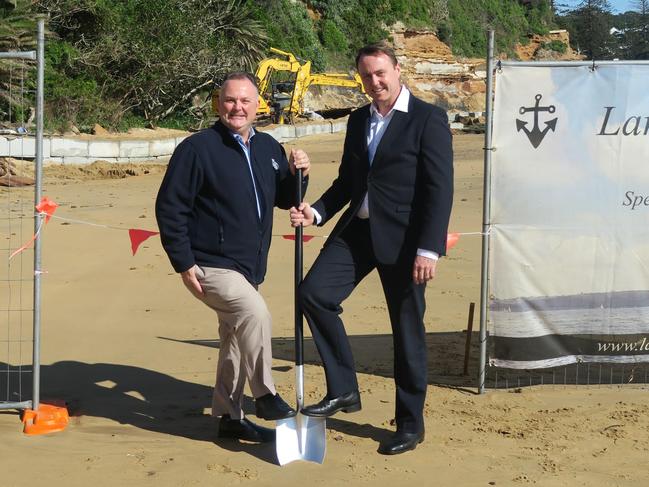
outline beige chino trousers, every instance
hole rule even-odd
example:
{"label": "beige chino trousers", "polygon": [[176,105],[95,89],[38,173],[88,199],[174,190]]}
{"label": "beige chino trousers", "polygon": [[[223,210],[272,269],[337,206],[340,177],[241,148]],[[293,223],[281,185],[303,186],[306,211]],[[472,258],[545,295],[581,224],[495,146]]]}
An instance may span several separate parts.
{"label": "beige chino trousers", "polygon": [[219,416],[229,414],[232,419],[243,419],[242,401],[245,383],[247,378],[253,397],[257,398],[269,393],[276,393],[271,373],[272,361],[271,336],[272,330],[272,320],[265,302],[259,292],[237,271],[226,269],[197,266],[196,275],[204,293],[202,301],[218,314],[220,349],[212,405],[212,416]]}

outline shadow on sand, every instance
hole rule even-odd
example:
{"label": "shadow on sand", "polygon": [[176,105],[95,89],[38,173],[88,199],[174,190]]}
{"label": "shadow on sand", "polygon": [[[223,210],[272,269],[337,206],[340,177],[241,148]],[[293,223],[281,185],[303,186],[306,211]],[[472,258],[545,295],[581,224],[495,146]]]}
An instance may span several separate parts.
{"label": "shadow on sand", "polygon": [[[469,355],[469,375],[463,375],[466,339],[466,332],[446,332],[442,333],[427,333],[426,338],[428,356],[429,384],[445,387],[464,388],[477,387],[477,371],[479,356],[479,339],[477,331],[472,334]],[[389,378],[393,378],[393,347],[391,334],[374,335],[353,335],[349,336],[358,372]],[[272,340],[274,358],[290,362],[294,362],[294,339],[278,337]],[[314,342],[311,338],[304,338],[304,364],[321,364]],[[213,348],[219,348],[218,339],[195,340],[177,340],[160,336],[161,339]]]}
{"label": "shadow on sand", "polygon": [[[142,429],[199,441],[212,442],[231,451],[242,451],[270,463],[276,463],[274,444],[259,445],[216,438],[217,422],[210,415],[212,388],[143,368],[117,364],[101,363],[91,364],[73,361],[63,361],[41,367],[41,393],[42,401],[52,398],[65,401],[71,416],[90,416],[106,418],[121,424],[128,424]],[[457,388],[467,387],[476,381],[462,375],[465,333],[439,333],[428,335],[430,383]],[[359,335],[350,337],[359,372],[392,378],[392,335]],[[391,433],[383,428],[330,417],[326,426],[331,430],[380,442]],[[294,340],[290,338],[274,338],[273,343],[274,358],[290,362],[294,359]],[[185,345],[218,348],[218,340],[180,340],[158,337]],[[319,364],[319,359],[312,340],[305,341],[305,363]],[[23,394],[25,394],[25,384],[31,384],[31,373],[27,370],[21,377]],[[247,415],[254,413],[254,403],[247,397],[243,408]],[[3,389],[13,389],[16,384],[6,384],[6,379],[1,379]],[[285,370],[292,369],[292,365],[280,365],[276,369]],[[9,368],[6,364],[0,364],[0,371]]]}

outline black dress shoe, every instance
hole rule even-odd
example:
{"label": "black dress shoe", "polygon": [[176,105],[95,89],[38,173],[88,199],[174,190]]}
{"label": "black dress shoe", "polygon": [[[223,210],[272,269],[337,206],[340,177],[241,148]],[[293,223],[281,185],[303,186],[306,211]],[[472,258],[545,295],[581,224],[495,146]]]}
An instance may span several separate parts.
{"label": "black dress shoe", "polygon": [[314,405],[304,407],[301,411],[304,415],[314,417],[328,417],[340,411],[347,413],[355,412],[361,410],[361,403],[360,396],[358,391],[353,391],[332,399],[328,395],[318,403]]}
{"label": "black dress shoe", "polygon": [[410,433],[397,431],[390,439],[381,443],[378,449],[378,452],[385,455],[393,455],[398,454],[415,449],[419,443],[423,442],[425,436],[424,431],[417,433]]}
{"label": "black dress shoe", "polygon": [[255,399],[256,416],[262,419],[269,420],[276,420],[289,418],[294,416],[298,413],[292,408],[277,394],[274,395],[270,393]]}
{"label": "black dress shoe", "polygon": [[255,442],[264,443],[275,441],[275,430],[267,428],[254,424],[246,418],[238,419],[233,419],[228,415],[224,415],[220,418],[217,438],[224,438],[237,439]]}

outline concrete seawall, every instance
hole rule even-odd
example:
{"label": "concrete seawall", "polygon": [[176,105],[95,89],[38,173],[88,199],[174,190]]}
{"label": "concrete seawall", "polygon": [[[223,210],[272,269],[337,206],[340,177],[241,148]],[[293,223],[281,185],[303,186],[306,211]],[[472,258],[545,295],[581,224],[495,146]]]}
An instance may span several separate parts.
{"label": "concrete seawall", "polygon": [[[176,146],[191,133],[184,135],[157,139],[149,138],[132,138],[70,137],[46,135],[43,140],[43,156],[46,164],[89,164],[98,160],[119,163],[134,163],[159,160],[163,162],[168,161]],[[290,141],[304,136],[342,132],[346,130],[347,118],[310,122],[297,125],[278,125],[256,128],[271,135],[280,143]],[[0,157],[10,157],[22,159],[33,159],[35,155],[35,138],[30,135],[0,135]],[[482,116],[483,114],[449,113],[450,129],[462,130],[464,125],[455,121],[459,116]]]}
{"label": "concrete seawall", "polygon": [[[43,140],[43,157],[46,164],[89,164],[98,160],[123,163],[134,163],[159,160],[163,162],[169,159],[176,146],[190,134],[187,135],[160,139],[137,139],[101,138],[45,136]],[[262,127],[258,129],[271,135],[280,142],[284,142],[308,135],[323,134],[346,131],[346,119],[339,120],[315,122],[297,125],[281,125],[270,127]],[[0,135],[0,157],[8,157],[30,159],[35,158],[35,138],[29,135]]]}

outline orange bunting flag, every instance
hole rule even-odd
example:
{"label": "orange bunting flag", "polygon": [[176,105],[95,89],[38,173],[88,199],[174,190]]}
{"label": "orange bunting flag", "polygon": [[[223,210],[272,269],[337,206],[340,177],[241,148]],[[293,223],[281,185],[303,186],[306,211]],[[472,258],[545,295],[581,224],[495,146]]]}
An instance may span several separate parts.
{"label": "orange bunting flag", "polygon": [[[307,242],[314,238],[314,235],[303,235],[302,240],[303,242]],[[283,238],[289,240],[295,240],[295,235],[293,234],[285,234],[287,235],[282,235]]]}
{"label": "orange bunting flag", "polygon": [[19,248],[14,251],[9,257],[9,261],[10,260],[14,257],[22,252],[31,246],[38,236],[40,232],[40,228],[42,227],[42,222],[40,227],[39,225],[39,229],[38,232],[33,235],[30,240],[23,245]]}
{"label": "orange bunting flag", "polygon": [[35,206],[36,210],[40,213],[46,214],[45,222],[48,223],[56,210],[58,204],[50,199],[46,196],[41,199],[38,205]]}
{"label": "orange bunting flag", "polygon": [[156,232],[138,229],[129,229],[129,235],[131,243],[132,253],[133,257],[135,255],[141,243],[148,239],[149,237],[160,234]]}
{"label": "orange bunting flag", "polygon": [[[58,206],[58,204],[51,200],[47,197],[43,197],[37,206],[35,204],[35,209],[41,214],[46,214],[45,223],[48,223],[55,211]],[[38,229],[36,232],[31,238],[30,240],[17,249],[9,256],[9,260],[22,252],[31,246],[36,240],[39,237],[43,224],[41,220],[38,227]]]}
{"label": "orange bunting flag", "polygon": [[460,237],[460,233],[451,233],[447,234],[447,250],[449,250],[454,247],[457,243]]}

